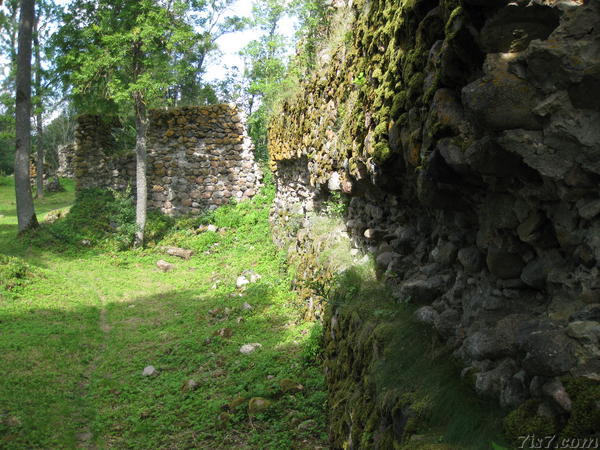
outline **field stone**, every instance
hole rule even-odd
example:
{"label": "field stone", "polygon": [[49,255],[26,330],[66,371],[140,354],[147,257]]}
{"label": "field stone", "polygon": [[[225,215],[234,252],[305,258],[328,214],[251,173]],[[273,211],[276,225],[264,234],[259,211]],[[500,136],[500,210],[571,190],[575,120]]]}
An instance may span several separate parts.
{"label": "field stone", "polygon": [[262,347],[262,344],[258,343],[251,343],[249,344],[244,344],[240,349],[240,353],[245,354],[249,354]]}
{"label": "field stone", "polygon": [[563,409],[568,412],[571,411],[572,405],[572,401],[560,380],[556,379],[550,381],[542,386],[542,391],[545,395],[549,397],[557,404]]}
{"label": "field stone", "polygon": [[254,283],[256,282],[262,278],[259,274],[251,270],[245,270],[242,272],[242,276],[246,277],[250,283]]}
{"label": "field stone", "polygon": [[143,376],[154,376],[158,375],[158,371],[157,370],[154,366],[150,365],[146,367],[145,367],[142,373]]}
{"label": "field stone", "polygon": [[176,266],[163,260],[159,260],[156,264],[157,267],[164,272],[167,272],[173,270],[175,267]]}
{"label": "field stone", "polygon": [[183,383],[182,390],[182,391],[187,392],[196,390],[200,385],[198,382],[192,379],[189,379]]}
{"label": "field stone", "polygon": [[253,308],[248,302],[244,302],[243,306],[242,304],[242,309],[248,311],[253,309]]}
{"label": "field stone", "polygon": [[481,254],[479,250],[475,247],[469,247],[458,250],[458,259],[461,264],[465,270],[470,273],[475,273],[480,271],[482,267],[483,263],[483,259]]}
{"label": "field stone", "polygon": [[236,279],[236,287],[239,289],[249,284],[250,284],[250,282],[245,276],[241,275]]}
{"label": "field stone", "polygon": [[581,217],[587,220],[590,220],[597,216],[600,212],[600,199],[596,200],[584,203],[578,207],[578,211]]}
{"label": "field stone", "polygon": [[261,397],[254,397],[249,400],[248,407],[248,414],[255,414],[263,412],[270,407],[272,403],[271,401]]}
{"label": "field stone", "polygon": [[299,392],[305,389],[303,385],[298,383],[293,380],[289,379],[285,378],[287,379],[282,379],[279,383],[279,385],[283,392]]}
{"label": "field stone", "polygon": [[511,279],[520,277],[524,264],[521,258],[518,254],[510,253],[500,249],[490,248],[488,251],[486,262],[491,273],[501,279]]}
{"label": "field stone", "polygon": [[194,251],[176,247],[165,247],[164,249],[165,253],[171,256],[175,256],[186,260],[190,259],[193,254],[193,252]]}

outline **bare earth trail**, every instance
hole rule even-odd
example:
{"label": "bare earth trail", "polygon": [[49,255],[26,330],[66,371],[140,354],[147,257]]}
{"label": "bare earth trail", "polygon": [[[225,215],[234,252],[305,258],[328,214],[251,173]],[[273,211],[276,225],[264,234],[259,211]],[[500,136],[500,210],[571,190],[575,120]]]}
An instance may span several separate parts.
{"label": "bare earth trail", "polygon": [[[14,218],[0,211],[0,252],[22,258],[36,269],[36,276],[13,297],[0,298],[0,448],[325,448],[324,391],[321,368],[306,361],[313,325],[302,323],[293,305],[294,297],[278,262],[279,256],[268,240],[267,225],[237,233],[234,229],[204,239],[209,242],[188,261],[164,255],[158,250],[107,252],[82,247],[80,251],[63,253],[27,246],[14,238]],[[244,290],[236,289],[236,277],[249,268],[262,276]],[[175,269],[165,273],[156,268],[157,259],[164,259],[175,265]],[[239,353],[242,345],[255,342],[263,345],[250,355]],[[265,399],[267,407],[254,411],[249,406],[253,398]],[[152,366],[157,370],[153,376],[142,376],[145,367]],[[10,205],[0,205],[0,210],[9,210]]]}

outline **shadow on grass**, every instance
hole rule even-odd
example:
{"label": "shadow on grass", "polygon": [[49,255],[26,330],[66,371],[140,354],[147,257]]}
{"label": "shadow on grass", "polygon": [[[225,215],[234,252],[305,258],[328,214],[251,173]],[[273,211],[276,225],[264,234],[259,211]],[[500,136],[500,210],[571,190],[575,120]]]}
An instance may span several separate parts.
{"label": "shadow on grass", "polygon": [[[244,297],[231,297],[226,293],[204,295],[198,290],[176,290],[154,295],[133,297],[125,302],[110,301],[102,314],[99,306],[80,307],[69,310],[60,309],[60,299],[56,299],[56,308],[35,308],[27,298],[0,301],[0,352],[3,356],[3,375],[0,382],[0,448],[73,448],[78,445],[77,434],[86,429],[94,431],[89,444],[107,448],[319,448],[323,445],[325,396],[320,368],[304,364],[301,357],[305,344],[297,340],[297,330],[289,326],[290,318],[270,287],[258,285],[247,291]],[[251,418],[248,413],[248,400],[254,397],[266,398],[272,405]],[[286,391],[279,385],[284,378],[302,384],[302,389]],[[240,353],[241,345],[259,342],[263,346],[247,356]],[[142,369],[152,364],[159,373],[154,377],[142,377]],[[181,389],[189,379],[198,383],[197,389]],[[300,430],[296,425],[311,420],[308,426]],[[251,303],[253,310],[243,309],[243,302]],[[232,336],[219,332],[228,328]]]}

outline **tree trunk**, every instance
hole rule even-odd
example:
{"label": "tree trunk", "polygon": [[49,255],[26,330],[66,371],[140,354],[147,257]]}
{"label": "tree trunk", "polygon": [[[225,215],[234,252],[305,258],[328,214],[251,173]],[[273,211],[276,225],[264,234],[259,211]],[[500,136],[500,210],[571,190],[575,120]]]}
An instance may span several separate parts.
{"label": "tree trunk", "polygon": [[43,177],[44,173],[44,154],[42,144],[43,125],[42,120],[42,105],[41,82],[41,67],[40,50],[38,30],[39,16],[36,16],[34,23],[33,38],[33,44],[35,55],[35,74],[36,116],[36,196],[41,199],[44,195]]}
{"label": "tree trunk", "polygon": [[18,46],[16,83],[16,142],[15,165],[15,185],[18,226],[19,234],[38,225],[35,213],[31,189],[29,156],[31,151],[31,64],[32,42],[32,31],[34,18],[35,0],[21,0]]}
{"label": "tree trunk", "polygon": [[136,118],[136,224],[135,247],[142,246],[144,242],[144,232],[146,223],[147,201],[147,182],[146,178],[147,150],[146,135],[148,124],[147,112],[143,97],[139,92],[134,95]]}

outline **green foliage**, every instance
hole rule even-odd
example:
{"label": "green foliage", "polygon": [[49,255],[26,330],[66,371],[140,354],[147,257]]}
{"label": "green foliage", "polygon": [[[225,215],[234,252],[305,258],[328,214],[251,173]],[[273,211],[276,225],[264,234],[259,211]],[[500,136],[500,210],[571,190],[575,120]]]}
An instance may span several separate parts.
{"label": "green foliage", "polygon": [[[78,252],[88,247],[92,248],[97,247],[107,249],[124,250],[130,248],[133,243],[136,229],[135,222],[135,207],[131,189],[123,192],[107,191],[99,189],[88,189],[78,192],[75,202],[68,214],[51,223],[43,223],[38,230],[29,234],[27,238],[31,244],[39,248],[58,250],[64,252]],[[174,223],[174,219],[166,217],[155,210],[148,213],[148,231],[147,240],[149,244],[153,245],[165,236]]]}
{"label": "green foliage", "polygon": [[361,72],[354,78],[353,83],[355,86],[360,87],[364,86],[366,83],[366,78],[364,74],[364,72]]}
{"label": "green foliage", "polygon": [[31,266],[21,259],[4,255],[0,255],[0,300],[3,295],[14,295],[22,287],[30,283],[36,275],[37,271]]}
{"label": "green foliage", "polygon": [[326,214],[331,217],[344,217],[346,213],[349,201],[348,198],[338,191],[334,191],[330,193],[330,194],[328,199],[323,203],[322,208],[325,213]]}
{"label": "green foliage", "polygon": [[537,412],[539,405],[539,401],[532,399],[525,402],[516,409],[507,415],[504,421],[505,428],[509,436],[516,442],[518,442],[519,437],[532,435],[541,436],[548,436],[556,434],[556,425],[552,418],[544,416],[538,415]]}
{"label": "green foliage", "polygon": [[323,327],[321,323],[317,322],[311,328],[305,345],[302,353],[302,357],[306,364],[313,365],[320,362],[322,358],[323,350]]}

